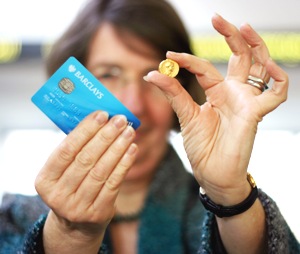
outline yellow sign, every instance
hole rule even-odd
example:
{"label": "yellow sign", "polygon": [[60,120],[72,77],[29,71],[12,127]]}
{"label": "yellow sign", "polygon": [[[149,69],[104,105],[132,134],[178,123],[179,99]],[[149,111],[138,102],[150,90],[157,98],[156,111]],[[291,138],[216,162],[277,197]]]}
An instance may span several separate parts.
{"label": "yellow sign", "polygon": [[[287,32],[285,33],[270,33],[262,34],[262,38],[263,38],[268,47],[270,52],[271,58],[277,62],[284,63],[300,63],[300,33],[291,33]],[[197,56],[210,60],[212,62],[223,63],[227,62],[231,54],[231,52],[223,37],[219,36],[199,35],[201,36],[195,36],[192,40],[192,46],[194,51]]]}
{"label": "yellow sign", "polygon": [[[269,49],[270,53],[272,59],[279,63],[294,64],[300,63],[300,33],[286,32],[270,33],[261,34]],[[218,35],[204,35],[192,36],[192,46],[195,54],[200,57],[204,58],[214,63],[227,63],[230,56],[231,52],[223,37]],[[17,60],[22,52],[22,45],[20,41],[7,39],[0,36],[0,64]],[[41,57],[44,57],[51,45],[45,44],[41,44]]]}
{"label": "yellow sign", "polygon": [[4,63],[13,61],[18,59],[19,56],[21,52],[21,43],[17,41],[13,41],[5,38],[1,38],[0,36],[0,63]]}

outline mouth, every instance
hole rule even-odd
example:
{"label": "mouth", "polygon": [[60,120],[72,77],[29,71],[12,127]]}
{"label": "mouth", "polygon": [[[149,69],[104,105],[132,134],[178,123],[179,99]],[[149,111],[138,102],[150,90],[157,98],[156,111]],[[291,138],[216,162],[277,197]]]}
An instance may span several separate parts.
{"label": "mouth", "polygon": [[136,131],[136,133],[135,142],[137,143],[148,133],[150,128],[147,128],[141,125]]}
{"label": "mouth", "polygon": [[136,135],[134,141],[136,143],[138,143],[140,141],[142,136],[143,136],[143,132],[139,130],[136,130]]}

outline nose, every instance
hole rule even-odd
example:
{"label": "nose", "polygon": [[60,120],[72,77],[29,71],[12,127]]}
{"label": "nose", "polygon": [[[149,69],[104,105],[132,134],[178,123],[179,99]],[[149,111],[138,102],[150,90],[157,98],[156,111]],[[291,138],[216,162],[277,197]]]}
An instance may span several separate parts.
{"label": "nose", "polygon": [[121,101],[132,113],[138,117],[138,116],[142,115],[145,109],[146,97],[145,91],[143,91],[142,81],[138,82],[132,82],[131,80],[131,82],[127,84],[122,92],[121,97]]}

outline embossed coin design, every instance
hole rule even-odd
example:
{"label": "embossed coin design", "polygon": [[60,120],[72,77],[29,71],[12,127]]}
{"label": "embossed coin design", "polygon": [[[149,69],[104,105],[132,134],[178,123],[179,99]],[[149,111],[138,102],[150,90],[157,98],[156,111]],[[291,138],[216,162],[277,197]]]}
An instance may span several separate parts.
{"label": "embossed coin design", "polygon": [[165,59],[167,60],[163,60],[159,65],[159,72],[168,76],[172,77],[176,77],[179,71],[179,67],[178,63],[170,59]]}

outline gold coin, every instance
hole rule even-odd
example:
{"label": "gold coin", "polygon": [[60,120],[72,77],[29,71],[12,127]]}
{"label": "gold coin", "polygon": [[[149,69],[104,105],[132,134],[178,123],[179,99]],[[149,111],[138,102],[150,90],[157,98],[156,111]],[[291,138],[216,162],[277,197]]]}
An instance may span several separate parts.
{"label": "gold coin", "polygon": [[179,71],[179,67],[178,63],[170,59],[165,59],[167,60],[163,60],[159,65],[159,72],[166,75],[171,77],[175,77],[178,73]]}

